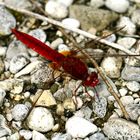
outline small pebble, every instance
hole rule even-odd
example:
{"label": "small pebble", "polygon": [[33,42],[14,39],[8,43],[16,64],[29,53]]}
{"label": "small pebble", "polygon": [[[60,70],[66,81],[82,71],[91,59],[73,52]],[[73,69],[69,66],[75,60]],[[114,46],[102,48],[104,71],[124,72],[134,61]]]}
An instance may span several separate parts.
{"label": "small pebble", "polygon": [[32,132],[29,130],[27,130],[23,129],[19,131],[20,136],[21,136],[25,137],[23,138],[29,140],[32,138]]}
{"label": "small pebble", "polygon": [[61,3],[57,3],[59,2],[49,0],[46,4],[45,6],[45,10],[51,17],[59,19],[65,18],[68,14],[68,11],[67,6]]}
{"label": "small pebble", "polygon": [[14,41],[11,42],[8,47],[6,54],[6,58],[9,60],[10,60],[17,55],[21,53],[22,54],[26,54],[27,57],[28,55],[27,47],[24,45],[19,41],[14,40]]}
{"label": "small pebble", "polygon": [[131,81],[135,81],[140,82],[140,67],[136,67],[125,65],[125,66],[122,71],[121,73],[121,77],[125,80]]}
{"label": "small pebble", "polygon": [[94,134],[89,137],[89,140],[108,140],[106,139],[104,134],[100,132],[98,132]]}
{"label": "small pebble", "polygon": [[57,0],[58,3],[61,3],[68,7],[72,4],[74,0],[65,0],[67,1],[61,0]]}
{"label": "small pebble", "polygon": [[16,20],[14,16],[6,9],[7,8],[1,5],[0,6],[0,36],[2,36],[9,35],[11,32],[12,31],[9,29],[14,28],[16,27]]}
{"label": "small pebble", "polygon": [[140,10],[138,9],[137,9],[134,11],[133,12],[131,16],[131,20],[139,27],[140,27],[140,19],[139,21],[140,17]]}
{"label": "small pebble", "polygon": [[126,12],[129,7],[129,1],[127,0],[116,0],[118,1],[114,0],[106,0],[105,4],[107,8],[108,8],[114,11],[119,13],[123,13]]}
{"label": "small pebble", "polygon": [[140,89],[140,84],[138,82],[134,81],[131,81],[126,84],[127,88],[133,92],[138,92]]}
{"label": "small pebble", "polygon": [[76,139],[72,139],[71,135],[67,133],[65,134],[60,133],[57,133],[53,134],[53,135],[51,140],[74,140]]}
{"label": "small pebble", "polygon": [[[41,92],[41,95],[36,104],[36,106],[44,106],[48,107],[56,105],[56,101],[51,92],[49,91],[51,90],[44,90],[42,94]],[[37,94],[37,96],[38,96],[38,95]]]}
{"label": "small pebble", "polygon": [[138,125],[130,121],[124,120],[126,119],[118,118],[111,118],[113,119],[109,119],[107,122],[107,123],[104,124],[103,133],[104,131],[105,135],[107,135],[109,139],[122,140],[126,139],[127,140],[136,140],[140,139],[140,130]]}
{"label": "small pebble", "polygon": [[48,140],[43,134],[34,130],[32,133],[32,140]]}
{"label": "small pebble", "polygon": [[119,88],[119,92],[121,96],[125,96],[128,92],[129,91],[125,88],[121,88],[120,90]]}
{"label": "small pebble", "polygon": [[19,0],[21,1],[17,0],[11,0],[13,1],[9,0],[4,0],[4,2],[8,5],[10,5],[17,8],[26,9],[31,9],[32,5],[28,0]]}
{"label": "small pebble", "polygon": [[122,64],[122,59],[120,57],[114,58],[116,57],[107,57],[103,59],[101,65],[101,66],[104,70],[108,77],[109,76],[111,78],[116,78],[120,77],[120,71]]}
{"label": "small pebble", "polygon": [[10,68],[9,69],[11,73],[15,74],[16,73],[24,67],[29,63],[29,60],[24,54],[20,54],[15,56],[11,59],[10,64]]}
{"label": "small pebble", "polygon": [[135,104],[137,103],[133,104],[129,104],[125,106],[125,108],[131,119],[131,120],[136,121],[140,115],[140,104]]}
{"label": "small pebble", "polygon": [[96,132],[98,130],[97,127],[97,126],[83,118],[74,116],[75,117],[70,118],[66,123],[65,127],[68,134],[69,133],[72,137],[76,138],[80,137],[81,138],[85,138],[88,134],[92,134]]}
{"label": "small pebble", "polygon": [[98,99],[97,101],[92,103],[93,108],[93,112],[100,118],[101,118],[105,117],[107,109],[107,101],[105,97],[99,97],[99,101]]}
{"label": "small pebble", "polygon": [[69,27],[74,28],[79,28],[80,27],[80,23],[77,19],[71,18],[66,18],[62,20],[62,24],[63,24]]}
{"label": "small pebble", "polygon": [[6,55],[7,47],[1,47],[0,45],[0,57],[4,57]]}
{"label": "small pebble", "polygon": [[2,74],[4,70],[5,67],[3,62],[0,57],[0,74]]}
{"label": "small pebble", "polygon": [[22,104],[16,104],[12,110],[11,111],[12,115],[14,120],[19,121],[20,121],[24,120],[26,116],[28,113],[29,109],[26,105]]}
{"label": "small pebble", "polygon": [[122,16],[118,22],[117,24],[117,28],[119,29],[123,27],[125,27],[119,31],[123,34],[125,34],[131,35],[135,34],[136,30],[136,25],[131,21],[129,17]]}
{"label": "small pebble", "polygon": [[59,45],[64,43],[63,39],[61,38],[57,38],[57,39],[51,42],[50,46],[54,49],[56,49]]}
{"label": "small pebble", "polygon": [[139,126],[140,126],[140,115],[137,121]]}
{"label": "small pebble", "polygon": [[61,115],[61,117],[64,113],[64,108],[62,104],[57,104],[57,108],[56,111],[57,115]]}
{"label": "small pebble", "polygon": [[67,51],[70,52],[70,50],[67,45],[63,44],[59,44],[61,45],[58,45],[58,52],[61,52],[59,53]]}
{"label": "small pebble", "polygon": [[90,6],[95,7],[93,8],[98,8],[104,6],[105,2],[104,0],[97,0],[99,1],[95,0],[90,0]]}
{"label": "small pebble", "polygon": [[41,132],[47,132],[51,130],[54,126],[54,120],[52,116],[52,115],[48,109],[41,107],[38,107],[34,108],[30,114],[27,119],[27,124],[30,129],[35,130]]}
{"label": "small pebble", "polygon": [[128,49],[131,49],[136,42],[136,39],[134,38],[129,37],[126,37],[118,39],[117,43],[120,45],[121,45]]}

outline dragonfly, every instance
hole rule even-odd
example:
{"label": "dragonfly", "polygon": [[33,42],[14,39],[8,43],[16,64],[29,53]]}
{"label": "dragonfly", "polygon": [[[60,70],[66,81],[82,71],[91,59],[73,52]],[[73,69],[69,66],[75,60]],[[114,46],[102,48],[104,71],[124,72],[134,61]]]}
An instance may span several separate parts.
{"label": "dragonfly", "polygon": [[15,29],[11,29],[12,32],[16,37],[19,40],[29,48],[30,48],[39,54],[46,58],[46,59],[55,63],[59,66],[62,67],[65,72],[69,74],[76,79],[81,80],[84,87],[92,87],[92,88],[96,87],[99,83],[98,74],[95,72],[88,73],[88,68],[86,64],[79,58],[72,55],[70,55],[66,56],[58,52],[47,45],[39,40],[33,37],[14,28]]}

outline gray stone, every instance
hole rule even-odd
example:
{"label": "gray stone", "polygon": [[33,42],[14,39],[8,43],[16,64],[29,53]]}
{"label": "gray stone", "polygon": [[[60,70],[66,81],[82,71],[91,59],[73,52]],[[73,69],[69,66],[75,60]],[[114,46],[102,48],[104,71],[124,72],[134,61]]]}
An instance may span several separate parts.
{"label": "gray stone", "polygon": [[107,135],[109,139],[122,140],[126,139],[129,140],[136,140],[140,139],[140,130],[138,125],[130,121],[124,120],[126,119],[116,118],[111,118],[113,119],[109,119],[107,123],[104,124],[103,132]]}
{"label": "gray stone", "polygon": [[6,95],[6,92],[2,89],[0,89],[0,108],[3,104],[3,102]]}
{"label": "gray stone", "polygon": [[136,67],[125,65],[125,66],[122,71],[121,73],[121,77],[125,80],[131,81],[135,81],[140,82],[140,67]]}
{"label": "gray stone", "polygon": [[73,5],[69,7],[70,16],[71,18],[75,18],[80,21],[81,25],[81,27],[82,29],[88,31],[86,30],[90,30],[89,29],[94,27],[98,31],[105,29],[107,26],[111,24],[111,22],[115,21],[118,17],[116,13],[111,12],[107,10],[97,9],[93,9],[93,7],[86,6],[82,5]]}
{"label": "gray stone", "polygon": [[12,14],[3,6],[0,6],[0,36],[9,35],[11,32],[10,28],[15,28],[16,24],[16,20]]}

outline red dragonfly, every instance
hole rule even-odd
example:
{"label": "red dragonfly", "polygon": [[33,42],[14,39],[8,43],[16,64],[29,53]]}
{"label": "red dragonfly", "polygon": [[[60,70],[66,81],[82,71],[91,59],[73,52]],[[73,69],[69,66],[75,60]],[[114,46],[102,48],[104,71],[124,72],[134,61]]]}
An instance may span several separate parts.
{"label": "red dragonfly", "polygon": [[52,49],[47,45],[39,40],[25,33],[19,31],[15,29],[11,29],[12,32],[17,38],[18,39],[28,47],[32,49],[44,57],[48,60],[54,62],[59,66],[61,66],[64,70],[66,72],[72,76],[73,77],[77,79],[82,80],[82,85],[85,86],[94,87],[99,83],[98,74],[96,72],[92,72],[91,74],[88,73],[88,69],[86,64],[78,58],[73,56],[65,56],[57,51]]}

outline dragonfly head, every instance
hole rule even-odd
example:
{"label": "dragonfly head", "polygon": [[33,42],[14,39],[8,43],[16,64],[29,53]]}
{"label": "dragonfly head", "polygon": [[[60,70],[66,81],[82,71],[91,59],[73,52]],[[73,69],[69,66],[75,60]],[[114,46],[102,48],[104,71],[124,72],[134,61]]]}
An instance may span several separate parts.
{"label": "dragonfly head", "polygon": [[94,87],[99,83],[98,74],[96,72],[92,72],[87,78],[84,82],[83,85],[87,86]]}

